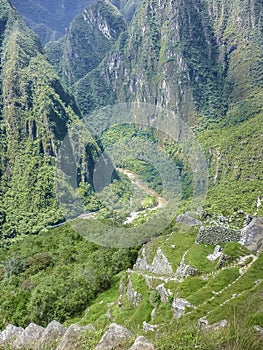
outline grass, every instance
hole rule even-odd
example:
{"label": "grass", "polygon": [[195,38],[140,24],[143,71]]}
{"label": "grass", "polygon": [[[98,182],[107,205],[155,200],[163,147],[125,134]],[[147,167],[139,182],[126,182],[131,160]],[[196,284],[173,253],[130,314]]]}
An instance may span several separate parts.
{"label": "grass", "polygon": [[186,255],[185,259],[185,263],[188,264],[193,267],[198,269],[199,271],[206,272],[210,272],[214,271],[218,261],[212,262],[208,259],[207,258],[208,255],[213,253],[214,249],[214,246],[204,244],[200,243],[202,244],[193,244],[189,251]]}
{"label": "grass", "polygon": [[199,289],[195,289],[195,292],[188,296],[188,300],[195,305],[200,305],[205,302],[214,295],[213,291],[214,292],[218,293],[219,292],[229,284],[236,280],[239,276],[238,268],[235,267],[233,268],[226,269],[221,271],[202,288],[198,290]]}
{"label": "grass", "polygon": [[[196,236],[196,232],[194,228],[189,229],[189,226],[187,231],[184,231],[185,227],[181,224],[177,224],[174,229],[174,231],[168,238],[161,246],[161,248],[168,260],[171,264],[174,271],[178,268],[184,254],[187,250],[191,248],[195,241]],[[175,246],[175,248],[172,247]]]}

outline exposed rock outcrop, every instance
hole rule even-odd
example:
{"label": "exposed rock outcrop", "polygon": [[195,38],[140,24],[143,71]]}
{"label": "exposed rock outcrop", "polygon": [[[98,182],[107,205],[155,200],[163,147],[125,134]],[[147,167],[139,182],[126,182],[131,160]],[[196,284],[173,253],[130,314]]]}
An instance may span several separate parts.
{"label": "exposed rock outcrop", "polygon": [[199,270],[185,263],[185,257],[187,253],[187,251],[183,256],[181,261],[176,271],[176,277],[179,279],[183,279],[187,277],[192,275],[196,275],[199,274]]}
{"label": "exposed rock outcrop", "polygon": [[155,349],[153,344],[144,337],[142,336],[141,336],[137,338],[134,343],[130,349],[131,350],[153,350]]}
{"label": "exposed rock outcrop", "polygon": [[36,344],[38,343],[42,336],[45,330],[46,329],[42,327],[33,323],[30,323],[29,326],[24,329],[17,337],[13,344],[13,349],[33,349]]}
{"label": "exposed rock outcrop", "polygon": [[164,285],[165,284],[161,284],[157,286],[156,289],[159,292],[160,296],[161,302],[166,303],[170,302],[169,301],[169,297],[173,295],[173,293],[169,290],[171,289],[166,289]]}
{"label": "exposed rock outcrop", "polygon": [[134,266],[134,269],[145,271],[161,275],[168,275],[171,277],[175,276],[171,265],[163,252],[161,248],[158,248],[156,253],[151,264],[148,264],[146,256],[145,247],[143,247],[141,251],[141,257],[138,257],[136,262]]}
{"label": "exposed rock outcrop", "polygon": [[158,328],[158,325],[154,324],[148,324],[145,320],[143,323],[143,331],[146,332],[152,332]]}
{"label": "exposed rock outcrop", "polygon": [[216,245],[214,249],[214,252],[213,253],[208,255],[207,258],[208,259],[213,262],[214,261],[218,259],[222,254],[222,247],[220,245]]}
{"label": "exposed rock outcrop", "polygon": [[126,349],[127,347],[132,335],[130,331],[123,327],[117,324],[113,323],[114,324],[111,324],[109,328],[104,334],[99,342],[95,348],[95,350],[112,350],[123,349],[126,345]]}
{"label": "exposed rock outcrop", "polygon": [[254,329],[258,334],[261,339],[263,339],[263,328],[257,325],[253,327]]}
{"label": "exposed rock outcrop", "polygon": [[185,313],[186,308],[195,308],[195,306],[187,300],[186,299],[178,298],[174,298],[172,305],[172,309],[174,314],[174,318],[177,319],[181,318]]}
{"label": "exposed rock outcrop", "polygon": [[195,218],[188,213],[184,213],[179,215],[178,216],[176,220],[177,223],[181,223],[185,225],[190,226],[202,225],[202,222],[199,220]]}
{"label": "exposed rock outcrop", "polygon": [[129,282],[128,282],[126,294],[128,299],[133,305],[135,307],[137,307],[141,301],[142,297],[141,294],[136,291],[133,287],[131,279],[129,279]]}
{"label": "exposed rock outcrop", "polygon": [[23,332],[25,330],[21,327],[17,327],[13,325],[9,324],[4,331],[0,332],[0,347],[4,348],[5,347],[6,347],[16,340]]}
{"label": "exposed rock outcrop", "polygon": [[60,343],[56,350],[68,350],[77,349],[78,338],[80,337],[82,333],[88,330],[95,331],[95,330],[94,326],[90,325],[86,326],[82,326],[82,327],[78,325],[72,324],[66,331],[64,334],[63,338],[62,338]]}
{"label": "exposed rock outcrop", "polygon": [[34,350],[45,350],[48,344],[54,344],[59,342],[59,341],[65,333],[66,332],[66,328],[58,322],[54,320],[46,327],[38,343],[35,347]]}
{"label": "exposed rock outcrop", "polygon": [[217,331],[227,326],[228,325],[228,321],[224,319],[219,322],[209,325],[209,324],[208,320],[204,317],[203,317],[198,320],[198,324],[199,328],[208,331]]}
{"label": "exposed rock outcrop", "polygon": [[257,217],[255,217],[245,228],[241,230],[241,236],[240,243],[247,247],[250,250],[254,252],[263,250],[263,218]]}

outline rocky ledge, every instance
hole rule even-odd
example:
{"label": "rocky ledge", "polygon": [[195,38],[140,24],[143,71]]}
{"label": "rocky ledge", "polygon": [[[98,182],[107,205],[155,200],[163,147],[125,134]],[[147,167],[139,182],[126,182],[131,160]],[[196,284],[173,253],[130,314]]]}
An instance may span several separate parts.
{"label": "rocky ledge", "polygon": [[[82,350],[84,345],[80,342],[81,336],[85,337],[90,331],[90,335],[96,331],[93,325],[81,326],[73,324],[68,328],[66,328],[57,321],[53,321],[45,328],[32,323],[26,328],[19,327],[12,325],[8,325],[4,331],[0,332],[0,349],[10,349],[15,350],[19,349],[24,350]],[[104,334],[95,348],[95,350],[128,350],[154,350],[154,345],[142,336],[135,339],[130,331],[114,322]]]}

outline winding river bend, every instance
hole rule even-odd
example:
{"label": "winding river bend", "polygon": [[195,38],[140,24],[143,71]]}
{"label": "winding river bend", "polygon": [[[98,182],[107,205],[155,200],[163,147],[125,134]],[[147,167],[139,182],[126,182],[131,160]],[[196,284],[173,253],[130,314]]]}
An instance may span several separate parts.
{"label": "winding river bend", "polygon": [[[123,224],[127,224],[131,223],[137,218],[141,215],[146,214],[147,212],[156,210],[160,208],[164,208],[167,204],[167,201],[155,191],[153,189],[149,188],[147,184],[141,180],[140,176],[132,171],[127,169],[119,168],[115,169],[121,173],[127,176],[133,185],[137,186],[139,188],[143,191],[150,196],[155,198],[157,201],[157,205],[154,207],[139,211],[132,211],[128,217],[127,217],[123,223]],[[78,218],[86,220],[91,220],[96,218],[94,213],[84,213],[80,215],[76,218],[77,219]],[[76,220],[72,219],[55,225],[48,226],[45,228],[49,229],[52,229],[64,225],[69,221]]]}
{"label": "winding river bend", "polygon": [[151,211],[156,210],[159,208],[163,208],[167,205],[167,201],[155,191],[153,189],[149,188],[147,184],[142,181],[139,176],[139,175],[127,169],[117,168],[118,172],[119,172],[127,176],[130,180],[132,184],[133,184],[142,190],[147,194],[150,196],[154,197],[157,201],[158,204],[155,207],[141,211],[134,211],[130,213],[129,217],[127,217],[123,224],[128,224],[133,222],[138,216],[147,212],[147,211]]}

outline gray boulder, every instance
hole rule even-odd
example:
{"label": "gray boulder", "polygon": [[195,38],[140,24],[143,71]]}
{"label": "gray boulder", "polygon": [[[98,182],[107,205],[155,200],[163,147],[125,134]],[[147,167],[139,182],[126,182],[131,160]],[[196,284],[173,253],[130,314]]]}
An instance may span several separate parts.
{"label": "gray boulder", "polygon": [[117,324],[113,323],[114,324],[111,324],[109,328],[104,334],[99,342],[95,348],[95,350],[116,350],[123,349],[127,348],[127,347],[132,335],[130,331],[123,327]]}
{"label": "gray boulder", "polygon": [[156,289],[160,295],[161,302],[166,303],[170,302],[169,301],[170,296],[174,295],[173,294],[170,290],[171,289],[166,289],[164,285],[165,284],[161,284],[157,286]]}
{"label": "gray boulder", "polygon": [[155,256],[154,257],[151,268],[150,267],[150,272],[163,275],[170,275],[171,277],[174,275],[172,267],[168,260],[161,249],[162,248],[158,248]]}
{"label": "gray boulder", "polygon": [[93,325],[83,326],[72,324],[66,331],[63,336],[56,350],[70,350],[75,349],[77,350],[79,348],[78,341],[79,338],[82,333],[88,330],[95,332],[95,329]]}
{"label": "gray boulder", "polygon": [[207,258],[209,260],[213,262],[219,258],[221,257],[222,253],[222,247],[220,245],[216,245],[214,249],[214,252],[213,253],[208,255]]}
{"label": "gray boulder", "polygon": [[146,339],[145,337],[141,336],[137,338],[134,343],[130,349],[131,350],[153,350],[155,349],[153,344]]}
{"label": "gray boulder", "polygon": [[256,332],[257,332],[261,339],[263,339],[263,328],[257,325],[253,327]]}
{"label": "gray boulder", "polygon": [[263,246],[263,218],[257,217],[255,217],[245,228],[241,230],[241,236],[240,243],[245,246],[251,251],[256,252],[262,250]]}
{"label": "gray boulder", "polygon": [[228,321],[224,319],[225,320],[221,320],[221,321],[210,325],[206,317],[203,317],[198,320],[198,325],[200,329],[208,331],[217,331],[227,326],[228,325]]}
{"label": "gray boulder", "polygon": [[51,347],[52,345],[55,346],[55,345],[62,337],[66,331],[66,328],[58,322],[54,320],[46,327],[46,328],[41,337],[38,343],[35,347],[34,350],[42,350],[46,349],[47,346]]}
{"label": "gray boulder", "polygon": [[33,323],[30,323],[16,339],[13,344],[13,349],[33,349],[36,343],[37,344],[38,343],[43,334],[45,330],[46,329],[42,327]]}
{"label": "gray boulder", "polygon": [[154,324],[148,324],[145,320],[143,323],[143,331],[146,332],[152,332],[158,329],[158,325]]}
{"label": "gray boulder", "polygon": [[126,293],[128,299],[132,304],[134,307],[138,307],[139,303],[140,303],[142,298],[141,294],[136,291],[133,287],[133,285],[131,280],[129,277],[129,280]]}
{"label": "gray boulder", "polygon": [[0,347],[6,347],[13,342],[21,335],[24,330],[22,327],[17,327],[13,325],[9,324],[4,331],[0,332]]}
{"label": "gray boulder", "polygon": [[188,300],[180,298],[174,298],[172,305],[172,310],[174,314],[174,318],[177,319],[181,318],[185,313],[187,307],[188,308],[195,308],[195,306],[188,301]]}
{"label": "gray boulder", "polygon": [[144,246],[141,250],[141,256],[138,257],[136,262],[134,266],[134,270],[148,271],[148,272],[157,274],[162,275],[168,275],[171,277],[175,276],[171,265],[161,249],[162,248],[158,248],[156,253],[151,264],[148,264],[146,256],[145,248]]}
{"label": "gray boulder", "polygon": [[176,271],[176,274],[175,274],[178,279],[183,279],[189,276],[192,276],[197,275],[200,273],[199,270],[185,263],[185,257],[187,253],[186,251],[183,256],[181,261]]}
{"label": "gray boulder", "polygon": [[176,220],[177,223],[181,223],[185,225],[190,226],[202,225],[202,222],[199,220],[193,217],[192,217],[189,213],[179,214]]}

